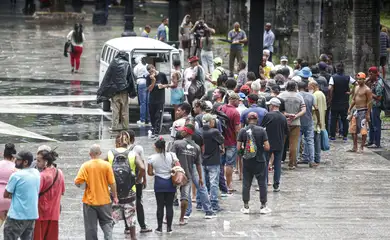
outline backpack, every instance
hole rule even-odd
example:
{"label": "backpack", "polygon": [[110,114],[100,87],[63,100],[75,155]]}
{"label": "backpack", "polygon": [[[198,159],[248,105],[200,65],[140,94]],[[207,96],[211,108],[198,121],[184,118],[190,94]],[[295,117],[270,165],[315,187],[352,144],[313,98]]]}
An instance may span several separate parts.
{"label": "backpack", "polygon": [[217,111],[213,110],[212,109],[212,114],[215,114],[220,123],[222,128],[222,132],[226,132],[227,129],[229,125],[230,120],[228,116],[222,111],[222,109],[224,105],[223,105],[219,107]]}
{"label": "backpack", "polygon": [[247,159],[245,160],[251,159],[256,157],[257,151],[257,147],[255,139],[253,133],[253,128],[249,126],[248,125],[245,129],[247,135],[246,140],[244,144],[243,159]]}
{"label": "backpack", "polygon": [[224,76],[227,78],[228,76],[226,72],[225,73],[224,69],[216,68],[216,70],[218,70],[221,74],[220,73],[219,77]]}
{"label": "backpack", "polygon": [[121,153],[114,149],[112,152],[114,156],[114,158],[112,164],[115,180],[117,188],[118,199],[125,199],[127,198],[132,187],[135,185],[136,179],[135,173],[133,173],[129,162],[128,156],[131,150],[129,149],[124,152]]}
{"label": "backpack", "polygon": [[382,79],[383,87],[383,95],[381,103],[381,110],[388,111],[386,110],[390,110],[390,86],[388,82],[383,80]]}

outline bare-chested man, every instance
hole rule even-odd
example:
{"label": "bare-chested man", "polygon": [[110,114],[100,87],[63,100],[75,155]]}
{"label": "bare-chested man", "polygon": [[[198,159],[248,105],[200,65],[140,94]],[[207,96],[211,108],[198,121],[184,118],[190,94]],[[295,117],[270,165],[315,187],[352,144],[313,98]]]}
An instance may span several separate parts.
{"label": "bare-chested man", "polygon": [[[352,109],[355,107],[351,121],[349,131],[353,137],[353,148],[349,152],[363,152],[363,148],[365,144],[367,136],[368,130],[367,132],[367,127],[370,120],[372,93],[369,87],[365,83],[366,77],[365,73],[359,72],[356,77],[357,77],[358,86],[354,89],[352,102],[348,110],[348,115],[350,114]],[[362,141],[360,151],[358,149],[358,144],[357,135],[360,133],[362,136]]]}

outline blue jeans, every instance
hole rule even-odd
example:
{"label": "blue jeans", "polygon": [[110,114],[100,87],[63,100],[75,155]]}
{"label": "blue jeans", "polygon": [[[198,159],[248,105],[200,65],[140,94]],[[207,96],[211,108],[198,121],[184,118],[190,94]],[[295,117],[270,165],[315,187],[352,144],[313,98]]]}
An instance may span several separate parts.
{"label": "blue jeans", "polygon": [[280,182],[281,174],[281,162],[283,154],[283,150],[277,151],[270,150],[270,151],[265,153],[265,154],[267,161],[267,181],[266,181],[268,184],[268,168],[270,159],[272,154],[274,154],[274,181],[273,183],[274,187],[279,186]]}
{"label": "blue jeans", "polygon": [[225,154],[221,156],[221,159],[222,165],[229,166],[235,166],[236,165],[237,151],[237,147],[235,146],[226,146],[225,149]]}
{"label": "blue jeans", "polygon": [[371,114],[371,119],[369,133],[369,142],[370,144],[374,144],[377,146],[382,146],[380,145],[381,133],[381,117],[380,119],[381,109],[378,107],[372,107]]}
{"label": "blue jeans", "polygon": [[218,210],[219,208],[218,196],[219,194],[219,184],[220,170],[220,166],[218,165],[213,165],[209,166],[203,166],[203,170],[205,175],[206,182],[210,184],[206,184],[210,193],[210,199],[211,205],[213,210]]}
{"label": "blue jeans", "polygon": [[139,84],[138,87],[138,97],[140,108],[140,121],[143,122],[144,122],[149,119],[148,114],[148,91],[146,85],[147,84]]}
{"label": "blue jeans", "polygon": [[[202,176],[204,185],[200,188],[199,181],[199,176],[195,164],[193,167],[192,180],[197,190],[197,206],[202,206],[203,209],[206,214],[209,213],[213,213],[211,206],[210,200],[209,198],[207,189],[205,183],[205,175],[202,167]],[[190,194],[188,203],[188,207],[185,214],[186,216],[190,216],[192,212],[192,203],[191,199],[192,199],[191,193],[192,195],[192,190],[190,190]],[[192,188],[191,184],[190,185]]]}
{"label": "blue jeans", "polygon": [[314,159],[315,163],[320,163],[321,161],[321,133],[319,132],[314,132],[314,148],[315,152]]}
{"label": "blue jeans", "polygon": [[[301,134],[300,135],[298,142],[298,149],[301,143],[302,137],[303,136],[305,137],[304,142],[304,153],[302,157],[303,159],[303,161],[310,162],[314,162],[314,132],[313,125],[309,125],[311,126],[301,126],[300,129]],[[299,154],[299,151],[297,151],[297,158]]]}

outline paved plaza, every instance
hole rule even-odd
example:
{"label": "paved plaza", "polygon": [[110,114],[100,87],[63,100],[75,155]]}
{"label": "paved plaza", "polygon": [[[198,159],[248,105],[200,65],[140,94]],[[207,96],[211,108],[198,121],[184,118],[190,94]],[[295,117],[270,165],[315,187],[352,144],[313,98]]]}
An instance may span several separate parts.
{"label": "paved plaza", "polygon": [[[71,75],[68,60],[62,56],[62,48],[66,35],[72,27],[72,23],[61,25],[37,24],[15,12],[16,19],[0,4],[0,119],[0,153],[6,142],[15,142],[18,151],[24,149],[35,152],[39,145],[44,143],[57,148],[60,157],[57,163],[65,174],[66,190],[62,200],[62,210],[60,222],[60,240],[84,239],[83,217],[81,200],[83,192],[74,186],[73,181],[81,164],[88,160],[89,147],[95,143],[101,144],[105,157],[108,150],[114,146],[114,136],[108,131],[112,114],[102,112],[95,100],[98,86],[98,64],[97,57],[104,42],[112,37],[119,36],[122,30],[122,26],[94,27],[90,24],[85,24],[87,43],[81,61],[81,73]],[[250,205],[252,213],[244,216],[240,211],[242,204],[240,191],[220,201],[223,210],[216,219],[204,220],[204,214],[194,209],[188,225],[182,227],[178,225],[179,209],[176,207],[172,234],[159,236],[154,233],[138,234],[139,239],[390,239],[390,166],[388,150],[390,132],[383,130],[383,149],[377,154],[369,150],[362,154],[345,153],[351,146],[351,139],[346,144],[340,139],[331,143],[331,150],[322,154],[322,164],[316,169],[312,169],[305,165],[301,165],[294,171],[288,171],[287,166],[283,166],[281,189],[280,193],[274,193],[270,187],[268,193],[268,203],[273,212],[266,216],[258,214],[260,207],[258,193],[252,188]],[[153,190],[153,179],[149,177],[149,184],[144,193],[145,214],[149,227],[156,229],[156,203]],[[131,127],[137,134],[136,143],[145,147],[146,157],[153,153],[153,142],[146,137],[149,126],[141,127],[132,123]],[[114,239],[124,239],[124,226],[122,222],[114,228]],[[241,183],[235,174],[234,189],[241,189]],[[167,133],[170,123],[168,118],[164,124],[163,134]],[[102,233],[99,229],[99,239],[103,239]],[[1,229],[0,238],[3,238]]]}

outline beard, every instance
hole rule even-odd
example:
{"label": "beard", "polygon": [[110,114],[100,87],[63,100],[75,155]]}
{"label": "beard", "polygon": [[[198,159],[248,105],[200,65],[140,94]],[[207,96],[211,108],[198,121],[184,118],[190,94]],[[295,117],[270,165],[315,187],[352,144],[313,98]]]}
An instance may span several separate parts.
{"label": "beard", "polygon": [[15,162],[15,168],[19,169],[23,169],[24,167],[23,168],[23,163],[17,164]]}

